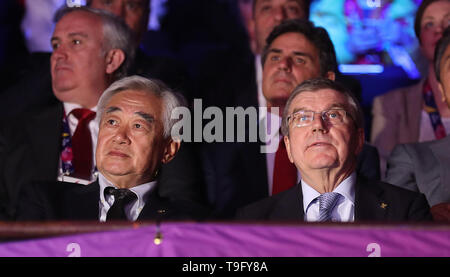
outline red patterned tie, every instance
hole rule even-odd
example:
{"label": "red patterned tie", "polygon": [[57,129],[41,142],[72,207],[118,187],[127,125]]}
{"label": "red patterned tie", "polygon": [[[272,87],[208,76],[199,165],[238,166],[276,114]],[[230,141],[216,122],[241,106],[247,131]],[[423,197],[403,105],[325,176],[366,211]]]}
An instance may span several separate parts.
{"label": "red patterned tie", "polygon": [[95,117],[96,113],[88,109],[75,109],[71,112],[78,120],[78,124],[76,129],[72,137],[72,141],[73,157],[72,163],[74,168],[74,176],[78,178],[89,180],[91,176],[91,171],[93,166],[92,159],[93,154],[92,151],[92,140],[90,131],[88,126],[90,121]]}
{"label": "red patterned tie", "polygon": [[289,161],[283,137],[280,140],[279,146],[275,155],[274,172],[273,177],[272,196],[278,193],[286,190],[296,185],[297,181],[297,170],[294,164]]}

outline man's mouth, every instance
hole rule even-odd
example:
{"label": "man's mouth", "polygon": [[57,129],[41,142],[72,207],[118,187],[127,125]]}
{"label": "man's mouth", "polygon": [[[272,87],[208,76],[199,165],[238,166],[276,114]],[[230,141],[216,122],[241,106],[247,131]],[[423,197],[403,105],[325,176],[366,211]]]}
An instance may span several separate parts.
{"label": "man's mouth", "polygon": [[313,142],[315,143],[311,143],[308,147],[308,148],[315,147],[324,147],[332,145],[328,142]]}
{"label": "man's mouth", "polygon": [[123,157],[123,158],[128,157],[129,157],[129,155],[123,152],[115,150],[111,151],[107,154],[110,156]]}

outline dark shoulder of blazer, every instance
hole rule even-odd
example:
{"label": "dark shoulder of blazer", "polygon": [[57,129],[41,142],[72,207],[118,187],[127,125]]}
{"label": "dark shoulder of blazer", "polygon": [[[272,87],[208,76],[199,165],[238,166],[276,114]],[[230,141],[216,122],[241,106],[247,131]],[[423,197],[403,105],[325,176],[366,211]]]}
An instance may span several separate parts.
{"label": "dark shoulder of blazer", "polygon": [[[355,189],[355,221],[370,221],[375,222],[396,221],[400,222],[407,221],[426,221],[431,220],[431,215],[429,211],[429,207],[424,195],[396,187],[390,184],[374,180],[368,180],[362,177],[358,177]],[[299,220],[303,221],[304,216],[301,184],[298,185],[288,190],[256,202],[238,210],[236,219],[241,220]]]}
{"label": "dark shoulder of blazer", "polygon": [[407,190],[384,182],[373,180],[367,180],[359,176],[355,192],[355,220],[360,221],[396,221],[400,222],[405,221],[428,221],[432,219],[429,209],[428,202],[423,194]]}
{"label": "dark shoulder of blazer", "polygon": [[84,185],[64,182],[53,181],[55,182],[33,182],[26,185],[22,191],[18,207],[17,220],[69,220],[90,219],[98,219],[98,203],[99,187],[97,182],[88,185]]}
{"label": "dark shoulder of blazer", "polygon": [[61,139],[61,122],[63,111],[63,107],[60,102],[56,102],[47,106],[11,119],[5,121],[0,124],[0,191],[2,200],[1,205],[5,206],[4,210],[8,217],[14,218],[20,192],[25,184],[36,181],[56,181],[59,157],[58,157]]}
{"label": "dark shoulder of blazer", "polygon": [[304,216],[303,205],[303,199],[302,194],[301,185],[300,183],[290,189],[250,204],[241,208],[237,211],[235,219],[240,220],[281,220],[279,221],[290,220],[296,221],[300,220],[303,221]]}

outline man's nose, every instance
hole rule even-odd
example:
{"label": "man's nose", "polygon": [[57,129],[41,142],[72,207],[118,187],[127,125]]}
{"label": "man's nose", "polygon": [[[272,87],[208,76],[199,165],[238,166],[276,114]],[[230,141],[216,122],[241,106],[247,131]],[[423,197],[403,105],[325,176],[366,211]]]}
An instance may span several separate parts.
{"label": "man's nose", "polygon": [[119,144],[129,144],[130,142],[129,136],[128,129],[126,126],[122,126],[118,128],[114,137],[114,142],[118,143]]}
{"label": "man's nose", "polygon": [[281,58],[278,64],[278,68],[281,70],[287,71],[291,71],[292,65],[292,59],[288,56],[286,56]]}
{"label": "man's nose", "polygon": [[274,11],[274,18],[277,23],[280,23],[286,19],[287,19],[287,15],[286,11],[284,7],[276,7]]}
{"label": "man's nose", "polygon": [[67,50],[65,45],[64,44],[60,44],[56,49],[54,49],[51,55],[51,58],[54,59],[58,60],[59,59],[67,58]]}
{"label": "man's nose", "polygon": [[327,127],[326,123],[322,117],[323,116],[319,113],[316,113],[314,116],[314,118],[311,125],[312,127],[312,131],[315,132],[320,132],[324,133],[327,131]]}

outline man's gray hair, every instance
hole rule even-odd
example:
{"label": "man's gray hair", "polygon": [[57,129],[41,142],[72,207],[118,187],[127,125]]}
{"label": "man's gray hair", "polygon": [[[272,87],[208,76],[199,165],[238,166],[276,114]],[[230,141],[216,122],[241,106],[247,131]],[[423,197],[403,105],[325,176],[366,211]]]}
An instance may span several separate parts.
{"label": "man's gray hair", "polygon": [[296,97],[300,94],[304,92],[316,92],[323,89],[331,89],[336,91],[344,95],[347,99],[350,108],[349,113],[354,122],[357,129],[364,128],[364,116],[363,111],[358,101],[354,95],[347,89],[338,83],[333,81],[326,78],[321,77],[304,81],[294,89],[287,101],[286,105],[283,112],[282,119],[281,131],[284,136],[289,136],[289,128],[287,120],[291,104]]}
{"label": "man's gray hair", "polygon": [[115,95],[121,92],[128,90],[141,91],[156,96],[162,100],[163,104],[163,117],[162,119],[164,127],[164,138],[167,139],[171,134],[171,128],[181,119],[171,119],[171,113],[176,107],[186,106],[186,102],[183,96],[167,87],[162,81],[155,79],[148,79],[144,77],[134,75],[116,81],[109,86],[104,92],[99,100],[96,119],[99,124],[109,100]]}
{"label": "man's gray hair", "polygon": [[116,80],[126,76],[132,64],[134,59],[136,46],[134,42],[134,35],[130,29],[123,20],[123,19],[107,11],[83,6],[79,7],[68,7],[64,6],[55,13],[54,22],[57,23],[63,17],[69,13],[76,11],[83,11],[100,17],[103,25],[103,38],[104,46],[102,50],[104,54],[113,49],[119,49],[123,51],[125,55],[125,60],[117,70],[113,74],[113,79]]}

